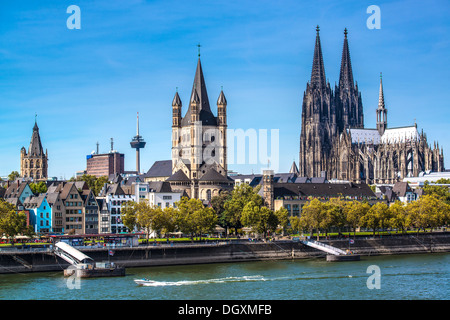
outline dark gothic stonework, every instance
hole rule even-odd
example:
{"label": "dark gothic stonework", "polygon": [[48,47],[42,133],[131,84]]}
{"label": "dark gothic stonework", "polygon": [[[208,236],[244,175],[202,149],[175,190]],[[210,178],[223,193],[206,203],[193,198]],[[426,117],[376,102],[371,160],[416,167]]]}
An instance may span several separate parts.
{"label": "dark gothic stonework", "polygon": [[429,170],[439,172],[444,170],[443,151],[436,142],[433,148],[428,144],[426,134],[417,132],[417,125],[394,128],[387,128],[387,110],[385,106],[382,81],[380,77],[380,90],[378,107],[376,111],[377,121],[377,129],[365,129],[361,94],[353,77],[346,28],[342,56],[339,83],[332,91],[326,79],[318,26],[317,28],[311,79],[307,84],[303,97],[299,163],[299,175],[311,177],[325,176],[329,179],[346,180],[355,182],[376,183],[394,183],[407,176],[417,176],[420,172]]}

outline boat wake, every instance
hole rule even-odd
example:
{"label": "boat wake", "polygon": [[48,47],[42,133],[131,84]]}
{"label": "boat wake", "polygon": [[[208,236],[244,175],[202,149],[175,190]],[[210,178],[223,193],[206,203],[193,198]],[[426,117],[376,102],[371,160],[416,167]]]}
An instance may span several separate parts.
{"label": "boat wake", "polygon": [[173,281],[174,282],[166,281],[158,281],[147,279],[136,279],[134,280],[138,285],[143,286],[157,287],[164,286],[173,286],[192,285],[205,284],[218,283],[237,282],[260,281],[266,281],[265,277],[258,275],[254,276],[230,277],[223,278],[203,280],[195,280]]}

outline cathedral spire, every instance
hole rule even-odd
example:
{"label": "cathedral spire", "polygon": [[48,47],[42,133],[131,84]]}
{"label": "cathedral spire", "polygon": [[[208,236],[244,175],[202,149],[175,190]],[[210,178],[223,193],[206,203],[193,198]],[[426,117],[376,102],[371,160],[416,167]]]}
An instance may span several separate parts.
{"label": "cathedral spire", "polygon": [[380,73],[380,81],[379,98],[378,107],[376,111],[377,115],[377,128],[381,136],[384,132],[387,127],[387,110],[385,107],[384,97],[382,79],[382,73]]}
{"label": "cathedral spire", "polygon": [[319,33],[320,29],[318,25],[316,28],[316,37],[313,62],[311,77],[311,86],[316,86],[319,88],[326,88],[326,80],[322,52]]}
{"label": "cathedral spire", "polygon": [[348,89],[352,87],[353,87],[354,83],[352,69],[349,49],[347,36],[348,32],[347,28],[345,28],[344,31],[344,35],[345,35],[343,48],[342,55],[340,73],[339,83],[339,87],[342,89]]}

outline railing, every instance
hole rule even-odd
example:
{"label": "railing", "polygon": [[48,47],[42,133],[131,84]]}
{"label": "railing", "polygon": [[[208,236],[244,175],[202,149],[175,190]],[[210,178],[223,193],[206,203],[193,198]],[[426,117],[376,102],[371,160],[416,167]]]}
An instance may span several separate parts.
{"label": "railing", "polygon": [[305,240],[301,242],[304,243],[304,244],[326,252],[331,253],[335,255],[345,255],[348,254],[344,251],[338,248],[328,245],[322,243],[317,241],[311,240]]}

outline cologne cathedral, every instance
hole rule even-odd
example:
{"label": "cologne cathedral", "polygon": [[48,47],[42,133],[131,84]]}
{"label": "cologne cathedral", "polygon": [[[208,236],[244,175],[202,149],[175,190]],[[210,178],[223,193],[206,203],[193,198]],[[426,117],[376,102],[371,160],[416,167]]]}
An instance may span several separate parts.
{"label": "cologne cathedral", "polygon": [[443,151],[436,142],[433,147],[428,144],[426,134],[418,132],[417,125],[393,128],[388,127],[387,116],[387,109],[385,105],[382,80],[380,75],[379,102],[376,111],[376,128],[364,128],[364,119],[362,101],[358,86],[353,77],[348,41],[347,37],[348,33],[345,28],[339,80],[333,91],[326,79],[318,26],[317,27],[311,79],[307,84],[303,97],[301,125],[299,165],[299,176],[315,177],[324,176],[329,180],[340,180],[371,184],[391,184],[409,176],[418,176],[420,172],[429,171],[439,172],[444,171]]}

